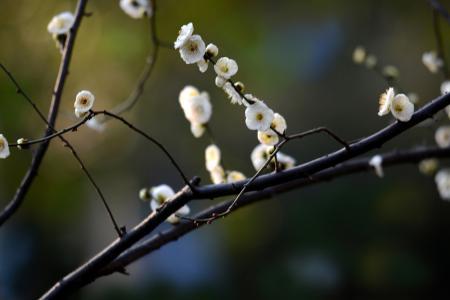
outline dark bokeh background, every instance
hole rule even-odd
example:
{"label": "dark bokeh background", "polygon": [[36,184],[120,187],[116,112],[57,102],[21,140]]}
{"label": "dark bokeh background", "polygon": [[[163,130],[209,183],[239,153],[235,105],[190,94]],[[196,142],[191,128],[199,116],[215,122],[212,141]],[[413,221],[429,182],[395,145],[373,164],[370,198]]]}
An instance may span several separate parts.
{"label": "dark bokeh background", "polygon": [[[401,166],[389,170],[383,180],[370,173],[355,175],[283,195],[242,210],[228,218],[201,229],[133,264],[129,269],[131,276],[115,275],[100,280],[75,295],[72,299],[354,299],[422,299],[436,293],[448,297],[450,269],[450,204],[439,199],[432,179],[419,174],[416,166]],[[170,42],[174,40],[181,25],[191,21],[205,40],[218,44],[221,54],[236,59],[239,65],[238,79],[244,82],[248,89],[286,117],[291,133],[322,125],[331,128],[348,140],[370,134],[388,124],[390,117],[377,117],[377,97],[387,86],[376,74],[352,63],[351,56],[354,47],[361,44],[377,55],[381,64],[395,64],[400,70],[400,83],[404,89],[419,93],[423,103],[439,94],[440,77],[429,73],[421,63],[421,54],[435,47],[430,10],[425,1],[398,0],[394,1],[321,0],[297,1],[166,0],[159,3],[158,32],[161,39]],[[55,141],[23,206],[10,222],[0,229],[0,299],[31,299],[41,294],[54,282],[108,244],[116,236],[99,200],[68,151]],[[189,175],[200,175],[205,183],[209,182],[203,160],[203,150],[209,140],[193,138],[178,103],[178,92],[188,83],[210,92],[214,108],[212,125],[228,165],[249,175],[253,172],[249,156],[257,141],[254,133],[246,129],[241,108],[230,104],[221,91],[215,87],[213,71],[201,75],[196,67],[185,65],[176,51],[164,48],[141,102],[125,117],[156,137],[168,147]],[[88,9],[94,16],[84,19],[76,45],[58,124],[60,128],[72,123],[74,95],[81,89],[90,89],[96,96],[95,109],[107,109],[122,101],[132,89],[150,48],[147,24],[144,20],[132,20],[121,11],[116,1],[90,1]],[[167,183],[178,189],[182,184],[175,171],[154,146],[112,121],[101,135],[85,127],[69,136],[107,196],[120,223],[131,227],[148,214],[149,208],[136,197],[141,187]],[[0,61],[10,69],[41,108],[47,110],[60,55],[45,27],[52,16],[64,10],[74,10],[75,1],[1,0],[0,5]],[[38,137],[44,129],[40,120],[3,74],[0,78],[0,130],[11,142],[20,137]],[[30,161],[31,152],[12,150],[11,158],[0,161],[0,203],[2,207],[10,200]],[[285,151],[303,162],[336,149],[337,145],[324,136],[317,136],[289,145]],[[384,146],[383,150],[433,143],[433,128],[416,128]],[[194,203],[192,208],[197,211],[211,203]],[[450,32],[444,23],[445,38]]]}

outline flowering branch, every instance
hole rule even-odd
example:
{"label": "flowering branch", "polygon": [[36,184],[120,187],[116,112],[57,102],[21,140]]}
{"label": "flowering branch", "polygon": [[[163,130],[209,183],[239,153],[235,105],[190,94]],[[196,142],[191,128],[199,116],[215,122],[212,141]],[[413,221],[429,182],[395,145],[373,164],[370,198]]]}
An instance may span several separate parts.
{"label": "flowering branch", "polygon": [[[87,0],[79,0],[76,7],[75,19],[65,42],[59,70],[56,80],[48,116],[48,124],[44,135],[49,135],[53,133],[53,128],[55,124],[63,91],[67,77],[73,49],[77,33],[84,15],[87,2]],[[31,164],[21,182],[13,198],[0,214],[0,226],[4,224],[16,211],[22,203],[37,174],[39,168],[49,145],[49,141],[48,141],[41,144],[34,154],[32,160]]]}
{"label": "flowering branch", "polygon": [[76,123],[61,130],[37,139],[22,142],[18,143],[11,143],[10,146],[25,147],[40,143],[47,143],[51,140],[57,137],[60,137],[69,132],[73,132],[77,130],[91,119],[98,115],[104,115],[117,120],[121,122],[137,133],[144,137],[151,142],[157,146],[168,158],[172,164],[176,169],[182,178],[185,184],[194,189],[179,165],[175,160],[168,150],[159,141],[135,126],[125,119],[112,113],[105,110],[101,111],[94,111],[90,110],[87,115],[83,119]]}
{"label": "flowering branch", "polygon": [[[242,197],[238,204],[234,206],[233,211],[238,209],[289,191],[318,183],[320,183],[344,176],[360,172],[371,171],[372,167],[369,164],[371,157],[354,159],[315,174],[313,178],[303,178],[262,190],[249,193]],[[207,223],[196,223],[188,221],[156,234],[132,248],[126,251],[106,267],[99,272],[98,276],[105,276],[117,272],[122,272],[128,265],[145,256],[159,249],[165,245],[176,240],[192,231]],[[423,147],[402,151],[395,151],[381,155],[383,163],[383,167],[388,167],[411,163],[415,164],[426,158],[450,158],[450,150],[436,147]],[[197,220],[202,219],[209,219],[213,217],[225,213],[232,205],[232,201],[225,201],[210,207],[196,214],[193,218]]]}
{"label": "flowering branch", "polygon": [[[96,191],[106,209],[115,229],[119,236],[121,236],[125,228],[119,228],[105,197],[103,193],[98,185],[95,181],[77,152],[72,144],[60,134],[58,137],[62,142],[64,146],[68,148],[71,152],[73,156],[77,161],[80,167]],[[44,115],[40,110],[35,103],[26,93],[21,87],[14,77],[4,65],[0,64],[0,68],[7,74],[8,78],[12,81],[16,88],[18,93],[22,95],[26,100],[33,108],[43,122],[55,133],[56,131],[48,122]],[[24,147],[24,143],[20,143],[22,144],[17,144],[17,146]]]}
{"label": "flowering branch", "polygon": [[[44,294],[43,299],[55,299],[68,294],[94,281],[100,271],[113,261],[121,254],[151,232],[171,215],[190,201],[196,199],[211,199],[224,196],[234,195],[244,187],[248,180],[225,184],[209,185],[195,188],[195,194],[190,188],[186,186],[131,230],[124,235],[121,239],[117,239],[87,262],[63,278]],[[344,162],[359,155],[380,147],[387,142],[423,121],[430,118],[435,114],[450,104],[450,93],[435,99],[416,111],[408,122],[401,122],[397,121],[381,130],[350,145],[348,150],[344,148],[285,171],[277,173],[263,175],[256,179],[248,187],[248,191],[260,190],[309,177],[304,174],[315,174]],[[190,183],[194,185],[198,182],[194,180]]]}
{"label": "flowering branch", "polygon": [[[157,9],[156,0],[150,2],[151,7],[151,11],[153,12],[152,16],[147,18],[149,23],[150,35],[150,39],[152,43],[153,48],[148,55],[146,59],[146,62],[141,74],[138,79],[135,87],[127,99],[110,110],[112,114],[119,115],[128,111],[133,108],[136,103],[138,102],[144,91],[145,84],[150,78],[152,74],[159,56],[159,52],[161,47],[165,47],[164,43],[160,41],[157,35],[157,25],[156,21]],[[99,122],[104,122],[109,119],[105,118]]]}

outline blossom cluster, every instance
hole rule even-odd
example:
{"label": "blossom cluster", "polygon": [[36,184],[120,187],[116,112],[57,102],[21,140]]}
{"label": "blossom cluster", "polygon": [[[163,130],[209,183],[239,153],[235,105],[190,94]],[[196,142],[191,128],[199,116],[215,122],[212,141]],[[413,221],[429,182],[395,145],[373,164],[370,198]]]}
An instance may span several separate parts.
{"label": "blossom cluster", "polygon": [[196,88],[192,86],[187,86],[179,93],[179,102],[182,109],[186,118],[191,124],[191,131],[194,136],[198,138],[202,136],[205,131],[206,126],[210,119],[212,114],[212,106],[210,100],[209,94],[206,92],[201,92]]}
{"label": "blossom cluster", "polygon": [[[146,201],[150,201],[150,207],[153,212],[159,211],[158,210],[173,199],[175,193],[171,187],[165,184],[163,184],[150,188],[144,188],[139,191],[139,196],[141,200]],[[190,209],[188,205],[185,205],[176,212],[168,217],[166,221],[170,223],[175,224],[179,223],[180,217],[188,215],[190,213]]]}
{"label": "blossom cluster", "polygon": [[220,57],[215,62],[214,58],[218,55],[219,51],[216,45],[212,44],[205,46],[205,43],[200,35],[194,34],[194,27],[192,22],[182,26],[173,47],[178,50],[183,61],[187,64],[197,64],[201,72],[206,72],[209,61],[213,64],[216,75],[215,83],[218,87],[223,89],[230,99],[232,103],[246,106],[245,113],[245,124],[251,130],[257,131],[257,136],[260,143],[267,145],[277,145],[280,135],[284,134],[287,127],[285,119],[279,114],[270,109],[265,102],[250,94],[243,94],[244,86],[241,82],[233,82],[232,77],[236,75],[238,71],[238,66],[235,60],[227,57]]}
{"label": "blossom cluster", "polygon": [[214,144],[210,144],[205,150],[205,165],[207,170],[210,174],[211,179],[214,184],[227,183],[231,183],[246,179],[246,176],[242,173],[238,171],[226,171],[222,165],[221,160],[221,152],[218,146]]}
{"label": "blossom cluster", "polygon": [[409,97],[404,94],[399,94],[395,95],[394,88],[391,87],[386,90],[386,92],[381,95],[379,99],[379,108],[378,115],[381,116],[387,115],[390,111],[394,117],[398,120],[402,122],[406,122],[410,120],[414,112],[414,104],[410,101]]}

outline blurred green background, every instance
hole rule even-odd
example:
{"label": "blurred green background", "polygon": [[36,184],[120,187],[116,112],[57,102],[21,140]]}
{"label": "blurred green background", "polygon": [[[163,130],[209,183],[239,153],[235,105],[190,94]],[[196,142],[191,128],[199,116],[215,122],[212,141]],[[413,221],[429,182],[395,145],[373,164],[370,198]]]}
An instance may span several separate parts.
{"label": "blurred green background", "polygon": [[[371,173],[355,175],[282,195],[240,211],[232,216],[190,234],[130,266],[131,276],[115,275],[101,279],[74,295],[73,299],[422,299],[437,295],[442,299],[450,296],[450,205],[439,198],[432,178],[420,175],[415,165],[390,168],[383,180]],[[287,118],[289,132],[295,132],[326,125],[348,141],[370,134],[391,122],[390,117],[377,117],[378,95],[388,86],[376,74],[352,63],[351,57],[354,47],[361,44],[377,56],[381,64],[393,64],[400,69],[400,83],[405,90],[419,93],[423,103],[439,95],[440,76],[430,74],[421,63],[421,53],[435,48],[430,10],[426,1],[412,0],[340,0],[277,1],[261,0],[165,0],[158,3],[158,36],[171,44],[181,25],[191,21],[204,40],[219,45],[220,54],[236,59],[239,65],[238,79],[245,83],[248,91],[263,99]],[[0,299],[30,299],[39,296],[57,280],[107,245],[116,237],[100,201],[70,154],[58,141],[54,141],[24,204],[19,211],[0,231]],[[209,142],[207,138],[193,139],[178,102],[178,92],[189,83],[210,93],[213,106],[212,126],[228,166],[250,175],[253,170],[248,156],[257,143],[255,134],[246,129],[242,108],[230,105],[222,91],[215,87],[213,70],[201,75],[195,66],[185,65],[175,50],[163,49],[140,103],[124,117],[160,140],[173,154],[190,176],[199,175],[206,184],[210,179],[204,168],[203,151]],[[78,37],[58,121],[58,128],[72,124],[73,102],[78,90],[89,89],[96,95],[95,109],[108,109],[121,102],[131,91],[151,48],[147,21],[130,19],[121,11],[117,1],[89,1],[88,10],[94,15],[84,19]],[[164,183],[179,189],[183,183],[166,159],[155,147],[116,122],[110,122],[103,134],[85,128],[68,135],[106,195],[120,224],[132,227],[149,213],[149,206],[138,199],[138,189]],[[47,111],[60,56],[46,27],[52,16],[62,11],[75,9],[76,1],[1,0],[0,5],[0,61],[8,67],[42,110]],[[39,137],[45,128],[29,105],[18,95],[10,81],[0,74],[0,130],[11,142],[20,137]],[[0,162],[0,207],[9,201],[29,164],[32,153],[13,149],[11,157]],[[331,139],[319,135],[289,145],[285,150],[300,163],[339,148]],[[418,127],[385,145],[383,150],[433,143],[434,127]],[[450,47],[449,26],[442,22],[446,44]],[[191,206],[196,212],[212,203],[196,202]]]}

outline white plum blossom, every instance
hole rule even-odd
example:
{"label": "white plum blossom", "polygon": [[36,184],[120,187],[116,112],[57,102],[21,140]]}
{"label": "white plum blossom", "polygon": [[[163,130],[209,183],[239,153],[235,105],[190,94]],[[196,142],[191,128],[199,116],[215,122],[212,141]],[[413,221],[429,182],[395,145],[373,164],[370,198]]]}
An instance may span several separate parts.
{"label": "white plum blossom", "polygon": [[8,142],[6,138],[5,138],[3,134],[0,134],[0,159],[4,159],[7,158],[10,154],[10,152]]}
{"label": "white plum blossom", "polygon": [[446,148],[450,146],[450,126],[442,126],[438,128],[435,133],[435,140],[437,145],[441,148]]}
{"label": "white plum blossom", "polygon": [[438,172],[435,177],[435,181],[441,198],[444,200],[450,200],[450,169],[443,169]]}
{"label": "white plum blossom", "polygon": [[226,178],[225,177],[225,172],[222,166],[220,165],[215,166],[210,172],[211,181],[215,184],[218,184],[225,183]]}
{"label": "white plum blossom", "polygon": [[443,60],[439,57],[435,51],[431,51],[423,53],[422,57],[422,61],[423,63],[431,73],[437,73],[439,70],[443,65]]}
{"label": "white plum blossom", "polygon": [[190,128],[193,135],[197,138],[201,137],[205,131],[205,125],[209,120],[212,114],[212,106],[209,99],[209,94],[205,92],[200,93],[198,89],[192,86],[187,85],[180,93],[179,96],[179,102],[182,109],[186,118],[191,124]]}
{"label": "white plum blossom", "polygon": [[200,138],[204,133],[206,128],[205,127],[203,124],[195,123],[191,123],[190,130],[191,128],[191,132],[195,138]]}
{"label": "white plum blossom", "polygon": [[235,60],[231,59],[227,57],[222,57],[220,58],[219,58],[214,66],[214,69],[217,75],[226,79],[229,79],[236,74],[238,70],[238,66]]}
{"label": "white plum blossom", "polygon": [[265,131],[258,131],[257,136],[258,140],[261,144],[268,145],[272,145],[270,146],[276,145],[279,141],[279,137],[277,133],[271,129],[269,129]]}
{"label": "white plum blossom", "polygon": [[274,118],[274,112],[261,101],[258,101],[247,107],[245,111],[246,120],[245,120],[247,127],[251,130],[265,131],[269,129],[272,122]]}
{"label": "white plum blossom", "polygon": [[75,19],[74,15],[70,12],[62,12],[52,18],[47,27],[48,32],[56,36],[57,35],[67,34],[73,25],[75,21]]}
{"label": "white plum blossom", "polygon": [[242,99],[241,95],[237,92],[233,85],[229,82],[226,82],[223,87],[224,92],[226,93],[232,104],[237,104],[242,105]]}
{"label": "white plum blossom", "polygon": [[384,176],[383,168],[382,165],[383,159],[381,155],[374,155],[369,162],[369,165],[374,168],[376,175],[381,178],[382,177]]}
{"label": "white plum blossom", "polygon": [[224,86],[227,82],[228,81],[224,78],[220,76],[216,76],[215,81],[216,86],[220,88],[224,87]]}
{"label": "white plum blossom", "polygon": [[205,159],[206,169],[211,172],[214,168],[220,165],[221,157],[221,152],[217,145],[211,144],[205,150]]}
{"label": "white plum blossom", "polygon": [[207,71],[208,67],[208,61],[204,60],[206,59],[201,59],[201,60],[197,62],[197,67],[198,65],[199,70],[201,73],[205,73]]}
{"label": "white plum blossom", "polygon": [[398,120],[404,122],[406,122],[410,120],[414,112],[414,105],[405,94],[399,94],[397,95],[396,95],[392,103],[391,107],[391,111],[394,117]]}
{"label": "white plum blossom", "polygon": [[359,64],[365,63],[364,62],[366,58],[366,51],[364,47],[360,46],[359,46],[357,47],[356,47],[353,53],[353,56],[352,56],[354,63]]}
{"label": "white plum blossom", "polygon": [[273,120],[271,124],[271,128],[275,130],[277,132],[281,134],[283,134],[287,128],[287,123],[284,117],[278,113],[275,113],[274,116]]}
{"label": "white plum blossom", "polygon": [[86,122],[87,127],[88,127],[98,132],[102,132],[105,130],[106,126],[106,124],[100,121],[99,121],[98,117],[94,117],[92,118]]}
{"label": "white plum blossom", "polygon": [[203,91],[200,95],[191,97],[186,103],[186,105],[184,108],[184,112],[187,119],[192,123],[202,124],[206,124],[210,120],[212,113],[212,106],[209,99],[209,94]]}
{"label": "white plum blossom", "polygon": [[245,180],[246,178],[246,177],[242,172],[236,171],[229,171],[226,180],[227,183],[233,183],[238,181]]}
{"label": "white plum blossom", "polygon": [[182,26],[180,30],[177,38],[175,42],[174,43],[174,48],[177,49],[178,49],[183,46],[192,35],[194,31],[194,27],[192,23],[188,23],[188,24]]}
{"label": "white plum blossom", "polygon": [[120,2],[120,6],[125,13],[131,17],[137,19],[142,18],[145,16],[149,16],[149,18],[152,14],[152,10],[150,4],[148,0],[121,0]]}
{"label": "white plum blossom", "polygon": [[75,102],[74,103],[75,113],[77,117],[83,117],[93,106],[95,99],[94,95],[89,91],[85,90],[81,90],[76,96]]}
{"label": "white plum blossom", "polygon": [[269,157],[269,150],[273,149],[273,147],[261,144],[258,144],[251,153],[250,158],[251,156],[251,161],[253,166],[257,171],[261,169],[264,165]]}
{"label": "white plum blossom", "polygon": [[278,163],[283,170],[285,169],[289,169],[294,167],[296,163],[296,160],[292,157],[283,153],[279,152],[277,152],[276,156]]}
{"label": "white plum blossom", "polygon": [[429,159],[425,159],[420,162],[418,166],[421,173],[425,174],[426,175],[431,175],[435,173],[438,167],[439,163],[437,159],[431,158]]}
{"label": "white plum blossom", "polygon": [[391,108],[392,103],[394,99],[395,95],[394,89],[391,87],[387,89],[386,92],[381,95],[379,99],[379,110],[378,114],[379,116],[383,116],[388,114]]}
{"label": "white plum blossom", "polygon": [[190,98],[200,95],[200,93],[198,89],[193,86],[189,85],[187,86],[185,86],[181,91],[179,95],[179,100],[180,106],[184,109],[186,106]]}
{"label": "white plum blossom", "polygon": [[206,54],[210,57],[215,57],[217,56],[219,52],[218,47],[214,44],[211,43],[207,45],[206,50]]}
{"label": "white plum blossom", "polygon": [[[152,198],[150,205],[152,211],[156,211],[166,202],[171,200],[175,193],[171,187],[165,184],[160,185],[150,189],[150,193]],[[177,212],[168,217],[167,221],[173,224],[179,222],[179,218],[177,215],[183,216],[189,214],[190,210],[188,206],[184,204],[184,206],[180,208]]]}
{"label": "white plum blossom", "polygon": [[151,188],[150,192],[153,200],[159,205],[163,204],[163,203],[171,198],[175,195],[175,193],[171,187],[165,184],[162,184]]}
{"label": "white plum blossom", "polygon": [[189,206],[185,205],[184,206],[180,208],[177,212],[169,216],[166,221],[172,224],[178,224],[180,221],[180,217],[188,215],[190,213],[190,209]]}
{"label": "white plum blossom", "polygon": [[179,51],[182,59],[183,59],[186,64],[193,64],[203,60],[203,59],[205,52],[205,44],[200,35],[192,35],[192,36],[188,38],[186,42],[182,45]]}
{"label": "white plum blossom", "polygon": [[450,80],[445,80],[447,81],[442,82],[440,89],[441,90],[441,94],[444,95],[449,93],[450,91]]}

